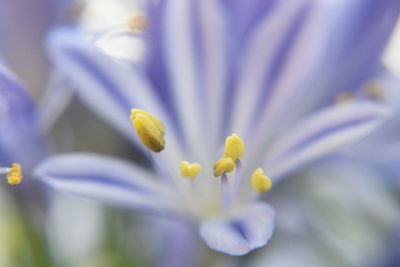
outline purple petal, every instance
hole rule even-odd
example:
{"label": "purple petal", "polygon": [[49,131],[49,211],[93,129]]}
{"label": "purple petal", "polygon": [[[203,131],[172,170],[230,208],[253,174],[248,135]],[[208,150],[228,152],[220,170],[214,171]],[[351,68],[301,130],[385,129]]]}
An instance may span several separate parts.
{"label": "purple petal", "polygon": [[278,1],[276,0],[266,0],[262,1],[256,0],[249,0],[245,1],[237,0],[219,0],[224,5],[226,9],[231,15],[229,22],[231,26],[230,33],[232,35],[238,40],[245,40],[255,27],[266,17],[275,11],[274,7],[275,7]]}
{"label": "purple petal", "polygon": [[41,180],[55,189],[93,199],[102,202],[120,207],[131,209],[142,209],[154,211],[165,211],[174,209],[173,198],[168,198],[169,192],[165,185],[154,181],[151,173],[119,159],[92,154],[82,153],[74,153],[51,157],[43,162],[36,168],[35,173]]}
{"label": "purple petal", "polygon": [[[215,137],[220,133],[226,113],[222,112],[227,82],[228,71],[232,67],[228,44],[230,27],[223,5],[217,1],[189,1],[173,0],[160,3],[151,9],[150,15],[152,20],[148,37],[150,47],[147,70],[156,89],[163,91],[168,103],[172,103],[183,131],[189,145],[195,144],[199,140],[210,138],[210,142],[216,143]],[[197,153],[198,149],[192,147],[192,152]],[[209,129],[205,135],[203,128]]]}
{"label": "purple petal", "polygon": [[30,95],[27,92],[25,88],[16,76],[4,65],[0,61],[0,152],[0,164],[4,166],[14,162],[18,162],[23,165],[25,170],[29,171],[38,160],[43,157],[45,151],[45,147],[39,127],[36,109]]}
{"label": "purple petal", "polygon": [[[328,37],[328,41],[334,49],[329,49],[325,58],[325,68],[319,83],[314,87],[322,93],[326,93],[326,101],[331,101],[339,91],[351,91],[356,90],[362,86],[380,67],[382,53],[386,46],[390,36],[398,18],[400,10],[400,2],[395,0],[386,0],[380,1],[368,0],[342,1],[343,3],[334,4],[332,8],[333,15],[340,14],[341,16],[333,17],[334,21],[332,29],[336,34]],[[320,90],[320,88],[329,88],[329,90]]]}
{"label": "purple petal", "polygon": [[262,123],[267,115],[275,114],[276,106],[280,106],[281,102],[287,99],[298,87],[315,65],[321,42],[318,37],[323,28],[321,8],[306,1],[299,1],[295,3],[279,3],[275,8],[274,13],[263,20],[259,27],[255,28],[243,50],[242,55],[243,59],[239,66],[236,96],[232,105],[232,131],[239,131],[247,139],[249,133],[254,134],[254,129],[258,123]]}
{"label": "purple petal", "polygon": [[269,175],[275,179],[279,179],[283,174],[290,171],[311,161],[322,157],[335,151],[345,145],[358,140],[368,134],[383,122],[387,118],[388,110],[380,105],[369,103],[352,103],[334,106],[311,115],[286,131],[274,144],[270,149],[265,162],[266,170]]}
{"label": "purple petal", "polygon": [[272,235],[274,224],[275,213],[272,207],[264,203],[257,202],[249,205],[239,216],[228,219],[217,219],[203,222],[200,226],[200,235],[210,248],[231,255],[242,255],[246,254],[252,250],[266,245]]}

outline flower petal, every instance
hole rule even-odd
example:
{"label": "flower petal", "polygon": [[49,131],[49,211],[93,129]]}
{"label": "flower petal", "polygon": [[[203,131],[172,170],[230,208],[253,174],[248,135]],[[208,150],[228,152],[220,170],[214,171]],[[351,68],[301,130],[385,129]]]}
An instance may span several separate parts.
{"label": "flower petal", "polygon": [[271,148],[264,162],[268,174],[274,179],[279,179],[285,173],[310,161],[324,156],[333,152],[344,145],[348,144],[355,141],[368,134],[384,121],[388,114],[388,110],[383,106],[365,102],[359,103],[343,104],[328,108],[316,113],[301,121],[290,129],[277,140]]}
{"label": "flower petal", "polygon": [[[332,101],[340,91],[353,91],[358,89],[380,68],[382,53],[384,51],[393,29],[398,19],[400,8],[400,2],[391,0],[373,1],[375,0],[364,0],[348,1],[342,0],[337,3],[332,2],[332,14],[333,24],[332,29],[335,33],[326,39],[334,49],[329,49],[324,60],[325,64],[325,72],[321,73],[320,78],[315,87],[314,91],[325,96],[325,101]],[[329,90],[320,90],[320,88],[329,88]],[[321,98],[315,100],[321,104]]]}
{"label": "flower petal", "polygon": [[38,124],[36,108],[32,99],[25,88],[16,76],[0,61],[0,151],[0,162],[2,166],[7,165],[13,162],[18,162],[24,166],[24,170],[28,172],[33,166],[37,160],[44,156],[45,152],[45,145]]}
{"label": "flower petal", "polygon": [[[247,136],[243,135],[246,140],[256,140],[252,146],[259,147],[259,140],[265,140],[274,134],[273,131],[288,120],[291,116],[298,118],[306,112],[331,102],[340,91],[357,90],[373,72],[377,70],[382,49],[386,44],[389,34],[398,15],[399,3],[391,0],[380,2],[370,0],[364,1],[307,1],[302,5],[307,7],[304,18],[300,20],[297,27],[301,27],[297,34],[293,33],[289,34],[293,39],[283,50],[281,57],[277,56],[278,64],[269,68],[259,67],[273,40],[262,42],[262,31],[259,30],[259,46],[264,45],[264,50],[259,48],[253,52],[255,59],[249,59],[250,64],[244,64],[242,73],[246,78],[246,72],[255,73],[257,78],[253,80],[249,79],[250,83],[244,81],[240,83],[245,90],[241,93],[246,97],[250,88],[257,88],[256,101],[247,101],[254,106],[248,108],[241,105],[235,110],[240,110],[239,115],[233,114],[234,122],[233,131],[245,129],[251,129]],[[242,96],[236,99],[244,104]],[[294,8],[294,3],[288,3],[289,7]],[[284,14],[290,19],[290,11]],[[251,110],[247,115],[242,110]],[[287,111],[287,106],[292,106],[291,110]],[[246,123],[252,123],[250,127],[246,127]],[[258,129],[254,130],[254,125],[258,125]],[[238,89],[238,94],[244,89]]]}
{"label": "flower petal", "polygon": [[243,255],[254,249],[266,245],[272,235],[274,224],[275,213],[272,207],[267,204],[259,202],[251,204],[241,215],[230,219],[217,219],[203,222],[200,227],[200,235],[210,248],[225,253],[232,255]]}
{"label": "flower petal", "polygon": [[56,189],[93,199],[102,202],[120,207],[142,209],[154,211],[171,210],[175,208],[173,200],[168,189],[163,184],[153,180],[151,173],[126,162],[115,158],[86,153],[72,153],[51,157],[40,164],[35,171],[35,175],[47,184]]}
{"label": "flower petal", "polygon": [[216,135],[218,127],[219,116],[223,116],[221,103],[223,96],[223,87],[225,83],[226,65],[225,37],[226,33],[224,15],[217,1],[196,1],[172,0],[166,2],[163,29],[163,42],[165,51],[165,62],[168,67],[167,72],[170,78],[171,90],[178,116],[189,145],[193,153],[204,153],[203,157],[207,157],[207,151],[201,150],[195,147],[196,143],[209,137],[209,133],[205,133],[204,129],[210,127],[210,134]]}
{"label": "flower petal", "polygon": [[238,72],[237,91],[232,106],[232,131],[237,131],[247,139],[250,131],[240,132],[251,129],[254,133],[254,124],[262,121],[267,109],[272,111],[283,100],[295,90],[315,66],[316,56],[321,46],[321,40],[317,37],[322,30],[320,6],[313,5],[308,1],[296,1],[295,3],[283,2],[279,3],[272,14],[266,17],[259,26],[255,28],[243,50],[241,63]]}
{"label": "flower petal", "polygon": [[68,106],[72,99],[72,92],[66,83],[66,79],[57,73],[55,72],[51,74],[49,80],[48,85],[44,93],[38,106],[39,116],[39,122],[43,131],[47,132],[51,129],[58,119],[63,113]]}

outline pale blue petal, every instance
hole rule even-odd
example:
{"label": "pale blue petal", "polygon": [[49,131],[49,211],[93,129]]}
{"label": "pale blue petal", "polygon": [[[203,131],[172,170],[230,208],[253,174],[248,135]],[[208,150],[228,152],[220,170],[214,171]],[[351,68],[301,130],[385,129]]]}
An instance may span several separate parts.
{"label": "pale blue petal", "polygon": [[38,160],[44,156],[45,152],[45,145],[38,124],[37,114],[33,100],[19,79],[0,61],[0,152],[0,165],[6,166],[13,162],[18,162],[23,165],[25,170],[28,172]]}
{"label": "pale blue petal", "polygon": [[63,113],[68,106],[72,99],[72,90],[68,86],[67,80],[56,72],[52,73],[47,86],[46,90],[43,95],[39,104],[38,105],[38,109],[39,123],[42,129],[46,132],[50,131],[52,127]]}
{"label": "pale blue petal", "polygon": [[314,69],[317,63],[319,63],[318,56],[320,52],[322,43],[319,37],[324,30],[323,11],[320,6],[312,4],[308,1],[296,1],[295,3],[283,2],[279,3],[272,14],[264,19],[249,37],[248,43],[245,43],[241,53],[242,61],[239,65],[237,84],[237,90],[232,104],[232,122],[231,131],[238,132],[247,139],[250,132],[254,138],[254,131],[259,123],[264,127],[266,116],[276,116],[278,107],[291,96]]}
{"label": "pale blue petal", "polygon": [[[316,92],[325,95],[325,103],[332,100],[341,91],[353,91],[358,89],[379,70],[381,62],[381,57],[397,21],[400,13],[400,2],[396,0],[384,0],[380,1],[370,0],[362,0],[348,1],[342,0],[332,4],[332,11],[334,23],[331,30],[337,34],[327,36],[327,40],[333,49],[328,50],[325,59],[325,65],[314,88]],[[329,90],[321,90],[321,88],[329,88]],[[318,104],[322,104],[320,98]]]}
{"label": "pale blue petal", "polygon": [[345,156],[351,158],[348,160],[360,160],[379,167],[382,170],[386,172],[390,172],[394,179],[400,180],[399,164],[400,160],[400,78],[388,72],[384,71],[373,81],[382,89],[382,98],[376,101],[387,104],[391,111],[391,115],[385,123],[370,135],[367,137],[349,146],[344,147],[341,152],[340,156]]}
{"label": "pale blue petal", "polygon": [[230,33],[236,40],[245,40],[252,31],[263,19],[271,14],[277,10],[274,9],[277,4],[278,0],[265,0],[261,1],[257,0],[249,0],[245,1],[239,0],[219,0],[225,7],[227,11],[231,14],[229,22],[231,26]]}
{"label": "pale blue petal", "polygon": [[264,165],[268,174],[274,179],[279,179],[284,174],[315,159],[320,158],[334,152],[343,146],[358,140],[368,134],[383,122],[388,117],[388,111],[386,107],[367,102],[361,103],[340,104],[315,113],[304,119],[296,125],[289,129],[278,139],[275,142],[269,150]]}
{"label": "pale blue petal", "polygon": [[205,221],[200,226],[200,235],[210,248],[231,255],[242,255],[246,254],[252,250],[266,245],[272,235],[274,226],[275,213],[272,207],[267,204],[259,202],[256,202],[249,205],[239,216],[229,219],[220,219]]}
{"label": "pale blue petal", "polygon": [[141,209],[155,211],[166,211],[175,209],[174,198],[169,195],[170,193],[166,185],[154,180],[153,174],[136,166],[115,158],[85,153],[72,153],[51,157],[40,164],[35,170],[35,175],[45,183],[58,190],[82,196],[102,202],[120,207],[132,209]]}
{"label": "pale blue petal", "polygon": [[[258,43],[253,41],[255,49],[249,46],[249,53],[248,64],[243,64],[241,75],[244,75],[238,89],[237,104],[233,105],[234,110],[232,131],[248,130],[246,139],[256,140],[255,145],[260,140],[264,140],[273,134],[278,125],[287,122],[290,116],[297,118],[304,114],[304,110],[308,110],[317,105],[321,106],[333,101],[334,96],[345,90],[357,90],[368,77],[377,69],[382,49],[386,44],[390,32],[398,15],[400,5],[398,1],[387,0],[380,2],[370,0],[340,1],[298,1],[286,4],[293,9],[297,6],[304,7],[302,18],[297,19],[288,35],[287,41],[282,43],[272,59],[263,62],[269,51],[281,34],[274,34],[274,38],[268,41],[268,37],[273,34],[266,34],[261,31],[255,36],[259,39]],[[281,22],[276,26],[265,24],[271,28],[270,33],[275,26],[277,32],[286,34],[277,27],[284,27],[285,15],[289,20],[292,12],[281,12],[280,16]],[[255,90],[256,94],[251,101],[242,101],[250,97],[249,90]],[[279,6],[284,6],[285,1],[276,5],[275,10],[279,13]],[[325,100],[321,102],[321,95],[325,96]],[[291,106],[291,111],[287,110],[287,106]],[[257,125],[258,129],[254,130]]]}
{"label": "pale blue petal", "polygon": [[[195,144],[201,140],[208,138],[208,134],[203,131],[209,122],[207,117],[206,94],[210,89],[216,94],[216,98],[220,100],[221,93],[223,81],[218,80],[217,83],[205,84],[211,80],[207,72],[203,72],[206,76],[202,77],[203,67],[207,67],[210,72],[210,65],[216,68],[212,74],[213,75],[224,70],[224,64],[221,68],[221,61],[220,57],[223,53],[220,43],[220,39],[223,32],[221,29],[221,15],[216,4],[211,1],[207,1],[196,6],[195,2],[183,0],[172,0],[167,2],[166,1],[164,23],[162,26],[164,30],[163,41],[165,48],[164,54],[171,85],[171,89],[172,95],[179,119],[191,150],[196,153],[205,149],[200,150],[196,149]],[[213,50],[217,51],[218,56],[211,58],[209,53],[216,54]],[[208,23],[216,22],[213,26],[213,32],[209,31],[211,27]],[[205,45],[213,46],[205,49],[197,49]],[[196,30],[196,22],[200,28],[198,33]],[[208,60],[215,60],[212,65]],[[205,89],[208,84],[211,88]],[[215,122],[211,124],[215,127]],[[202,67],[201,63],[205,63]],[[210,19],[213,21],[206,21]]]}

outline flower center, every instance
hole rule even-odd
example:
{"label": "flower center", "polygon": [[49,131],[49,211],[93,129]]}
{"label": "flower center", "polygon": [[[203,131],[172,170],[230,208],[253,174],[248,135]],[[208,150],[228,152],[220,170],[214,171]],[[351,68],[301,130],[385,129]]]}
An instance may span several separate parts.
{"label": "flower center", "polygon": [[[213,172],[215,177],[219,177],[221,181],[221,205],[220,209],[225,210],[229,209],[233,200],[238,194],[243,184],[243,173],[241,159],[244,154],[245,146],[243,140],[237,134],[233,134],[225,139],[225,148],[223,157],[216,162],[213,167]],[[156,164],[162,170],[161,173],[166,174],[171,178],[173,184],[174,175],[168,174],[167,167],[163,165],[162,161],[157,160],[157,154],[161,152],[165,147],[165,138],[164,140],[165,129],[163,123],[154,116],[142,110],[136,109],[132,109],[130,118],[133,125],[142,144],[148,148]],[[261,168],[258,168],[253,174],[251,178],[251,186],[257,194],[269,191],[272,185],[271,180],[266,176]],[[186,160],[179,163],[180,171],[180,175],[185,178],[189,178],[193,191],[195,186],[195,180],[203,168],[199,163],[190,163]],[[230,187],[228,173],[235,171],[235,178],[231,177],[235,182],[234,187]]]}

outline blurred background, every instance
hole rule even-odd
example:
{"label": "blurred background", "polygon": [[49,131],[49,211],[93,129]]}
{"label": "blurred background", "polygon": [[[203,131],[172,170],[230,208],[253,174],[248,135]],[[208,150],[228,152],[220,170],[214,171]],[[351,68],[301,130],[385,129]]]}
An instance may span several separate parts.
{"label": "blurred background", "polygon": [[[286,179],[268,196],[268,200],[277,210],[277,230],[270,244],[243,257],[233,258],[212,251],[199,242],[199,256],[194,266],[331,266],[400,266],[400,169],[393,168],[381,169],[354,161],[347,162],[331,160],[301,173],[300,179]],[[155,233],[155,229],[168,228],[168,222],[102,205],[85,199],[54,192],[39,185],[21,191],[2,183],[0,187],[0,267],[27,266],[45,267],[50,266],[106,267],[111,266],[157,266],[163,250],[163,235]],[[83,28],[89,32],[96,33],[121,24],[134,13],[145,13],[146,0],[0,0],[0,54],[4,61],[24,83],[40,108],[45,108],[46,96],[54,75],[45,47],[46,36],[53,26],[64,25]],[[67,90],[60,105],[60,114],[51,126],[47,136],[52,154],[75,151],[86,151],[118,156],[147,164],[138,151],[134,151],[125,139],[97,117]],[[146,48],[141,39],[112,36],[99,40],[98,46],[110,56],[139,62]],[[382,63],[395,77],[400,74],[400,23],[398,23],[382,58]],[[400,83],[394,83],[395,90],[400,90]],[[25,204],[19,203],[26,195]],[[400,131],[397,135],[400,144]]]}

